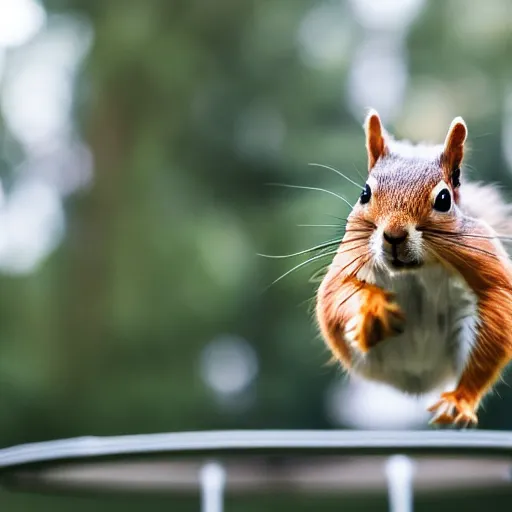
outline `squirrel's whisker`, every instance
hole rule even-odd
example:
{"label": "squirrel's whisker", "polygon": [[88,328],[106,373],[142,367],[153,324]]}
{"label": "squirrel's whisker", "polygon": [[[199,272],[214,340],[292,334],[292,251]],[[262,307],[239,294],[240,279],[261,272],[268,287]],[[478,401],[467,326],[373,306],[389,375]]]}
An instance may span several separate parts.
{"label": "squirrel's whisker", "polygon": [[[340,273],[344,271],[358,260],[362,258],[367,258],[358,269],[356,273],[366,264],[371,260],[368,252],[364,252],[359,254],[347,264],[343,266],[335,264],[328,265],[327,268],[335,268],[340,269]],[[361,245],[349,251],[344,251],[343,254],[349,253],[351,251],[359,249],[365,246],[365,244],[361,244]]]}
{"label": "squirrel's whisker", "polygon": [[329,217],[333,218],[341,222],[347,223],[349,220],[348,218],[340,217],[330,214],[325,213],[322,215],[325,215]]}
{"label": "squirrel's whisker", "polygon": [[297,227],[302,227],[321,228],[341,228],[343,227],[338,224],[298,224]]}
{"label": "squirrel's whisker", "polygon": [[367,253],[363,253],[358,256],[351,261],[343,267],[341,269],[342,272],[346,270],[359,259],[362,258],[366,257],[364,261],[362,262],[354,273],[354,275],[356,274],[369,262],[370,258],[369,258]]}
{"label": "squirrel's whisker", "polygon": [[[357,271],[356,273],[370,260],[368,252],[364,252],[366,253],[359,254],[352,260],[346,265],[342,267],[333,263],[324,266],[319,269],[310,277],[309,282],[311,283],[318,282],[316,281],[322,273],[326,273],[330,268],[341,268],[341,271],[343,271],[351,265],[353,264],[359,259],[366,257],[367,259]],[[367,244],[362,244],[359,246],[343,252],[346,253],[356,250],[365,246]]]}
{"label": "squirrel's whisker", "polygon": [[291,188],[308,190],[324,192],[324,193],[329,194],[341,200],[345,203],[351,208],[353,208],[349,201],[344,198],[344,197],[329,190],[318,187],[313,187],[296,185],[279,183],[267,183],[268,186],[279,186],[287,188]]}
{"label": "squirrel's whisker", "polygon": [[313,283],[319,282],[316,280],[325,272],[329,269],[330,265],[331,264],[329,264],[322,267],[313,273],[310,277],[308,281],[308,282]]}
{"label": "squirrel's whisker", "polygon": [[[337,252],[339,254],[347,254],[354,251],[358,250],[362,248],[368,247],[367,243],[363,243],[353,247],[346,247],[346,249],[344,245],[341,245]],[[362,238],[363,240],[367,240],[366,238]]]}
{"label": "squirrel's whisker", "polygon": [[297,227],[316,228],[327,228],[338,229],[343,232],[343,234],[351,232],[364,232],[370,234],[374,231],[368,228],[360,229],[345,229],[343,225],[339,224],[297,224]]}
{"label": "squirrel's whisker", "polygon": [[[354,263],[359,259],[366,257],[367,258],[357,269],[355,273],[357,274],[369,260],[367,252],[362,254],[360,254],[350,262],[342,268],[342,271],[346,269],[346,268]],[[326,272],[332,265],[328,264],[315,271],[313,275],[309,278],[308,282],[311,283],[317,282],[316,280],[321,274]],[[315,294],[314,296],[304,300],[298,306],[300,307],[306,303],[312,302],[314,306],[314,302],[316,298]],[[366,244],[362,244],[361,247],[365,245]]]}
{"label": "squirrel's whisker", "polygon": [[303,267],[308,264],[321,258],[336,254],[337,250],[336,251],[332,251],[324,253],[314,256],[303,262],[295,266],[294,267],[283,274],[269,285],[269,287],[272,286],[293,272]]}
{"label": "squirrel's whisker", "polygon": [[[355,238],[345,241],[343,241],[340,245],[340,249],[345,249],[338,252],[342,253],[346,253],[356,248],[348,246],[350,244],[364,240],[364,241],[368,241],[369,236],[362,236],[360,237]],[[363,247],[368,244],[361,244],[356,247]]]}
{"label": "squirrel's whisker", "polygon": [[363,181],[364,183],[366,180],[366,178],[362,175],[357,166],[354,162],[353,165],[353,166],[355,170],[360,177]]}
{"label": "squirrel's whisker", "polygon": [[[461,255],[457,252],[456,251],[452,251],[451,256],[458,260],[458,261],[462,262],[467,265],[468,265],[472,268],[470,263]],[[433,248],[429,248],[429,250],[438,260],[446,262],[448,261],[444,258],[443,258],[441,254],[434,249]],[[477,269],[475,269],[476,273]]]}
{"label": "squirrel's whisker", "polygon": [[[320,274],[325,272],[333,265],[329,264],[324,266],[319,269],[312,275],[308,281],[310,283],[314,283],[318,278]],[[355,258],[347,265],[343,267],[342,271],[346,269],[346,268],[365,256],[368,257],[368,253],[360,254]],[[298,304],[298,307],[302,307],[306,303],[310,302],[313,307],[315,299],[316,301],[316,296],[314,295]],[[363,262],[357,269],[356,274],[362,269],[364,265],[368,263],[369,258]]]}
{"label": "squirrel's whisker", "polygon": [[328,248],[337,245],[341,243],[341,239],[332,239],[325,242],[316,246],[294,253],[283,255],[270,255],[258,253],[257,256],[273,259],[283,259],[303,255],[313,251]]}
{"label": "squirrel's whisker", "polygon": [[455,237],[474,238],[478,238],[490,240],[493,239],[498,239],[504,241],[508,241],[512,242],[512,236],[502,235],[488,236],[479,234],[463,233],[452,231],[441,230],[437,229],[423,228],[417,228],[418,231],[440,234],[442,235]]}
{"label": "squirrel's whisker", "polygon": [[309,308],[310,308],[309,313],[312,314],[314,310],[312,306],[314,306],[314,302],[316,298],[316,296],[314,295],[310,297],[309,297],[306,299],[305,299],[298,304],[297,307],[301,307],[305,304],[308,304]]}
{"label": "squirrel's whisker", "polygon": [[344,178],[352,184],[356,186],[360,189],[362,189],[364,185],[361,185],[345,175],[336,169],[330,166],[322,164],[316,163],[310,163],[307,165],[314,166],[324,168],[332,171]]}
{"label": "squirrel's whisker", "polygon": [[346,233],[351,232],[365,232],[371,234],[375,231],[374,230],[370,228],[366,227],[364,228],[349,228],[345,230]]}
{"label": "squirrel's whisker", "polygon": [[468,238],[478,238],[485,239],[489,240],[496,239],[500,240],[504,242],[512,242],[512,237],[505,235],[500,235],[490,236],[475,234],[468,234],[460,233],[462,234],[457,234],[457,236]]}
{"label": "squirrel's whisker", "polygon": [[363,227],[363,226],[367,229],[375,229],[377,226],[373,223],[372,222],[365,219],[359,219],[361,218],[353,219],[345,218],[326,213],[325,215],[335,219],[341,222],[346,224],[351,221],[351,224],[355,224],[361,227]]}
{"label": "squirrel's whisker", "polygon": [[456,240],[448,238],[443,238],[439,236],[435,235],[426,238],[429,238],[437,244],[441,245],[444,243],[455,245],[473,251],[478,252],[481,254],[485,255],[494,259],[498,259],[494,254],[490,252],[480,248],[468,245]]}

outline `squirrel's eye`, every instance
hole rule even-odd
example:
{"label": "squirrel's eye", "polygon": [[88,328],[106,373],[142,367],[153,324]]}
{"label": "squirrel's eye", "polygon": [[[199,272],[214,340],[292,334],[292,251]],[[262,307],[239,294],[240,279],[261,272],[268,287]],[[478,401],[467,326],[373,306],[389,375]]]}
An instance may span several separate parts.
{"label": "squirrel's eye", "polygon": [[451,180],[452,182],[453,187],[456,188],[460,186],[460,172],[461,174],[460,168],[458,168],[453,171]]}
{"label": "squirrel's eye", "polygon": [[448,212],[451,207],[451,196],[449,190],[445,188],[440,191],[435,200],[434,205],[434,209],[440,212]]}
{"label": "squirrel's eye", "polygon": [[360,196],[360,200],[362,204],[365,204],[369,202],[371,197],[371,190],[368,184],[366,184]]}

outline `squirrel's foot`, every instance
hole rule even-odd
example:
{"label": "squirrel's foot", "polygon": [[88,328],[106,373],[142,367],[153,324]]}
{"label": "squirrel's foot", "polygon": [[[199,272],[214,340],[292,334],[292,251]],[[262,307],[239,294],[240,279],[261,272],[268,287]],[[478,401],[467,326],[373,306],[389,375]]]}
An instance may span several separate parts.
{"label": "squirrel's foot", "polygon": [[393,294],[378,287],[372,285],[365,289],[361,299],[361,304],[359,312],[351,321],[347,323],[346,332],[347,339],[353,343],[360,351],[365,352],[383,340],[391,336],[399,334],[404,331],[405,316],[397,303],[393,301]]}
{"label": "squirrel's foot", "polygon": [[478,421],[476,413],[477,404],[474,400],[467,396],[463,391],[457,391],[446,392],[441,395],[441,399],[427,410],[436,414],[429,423],[441,425],[456,425],[466,427],[470,425],[476,425]]}

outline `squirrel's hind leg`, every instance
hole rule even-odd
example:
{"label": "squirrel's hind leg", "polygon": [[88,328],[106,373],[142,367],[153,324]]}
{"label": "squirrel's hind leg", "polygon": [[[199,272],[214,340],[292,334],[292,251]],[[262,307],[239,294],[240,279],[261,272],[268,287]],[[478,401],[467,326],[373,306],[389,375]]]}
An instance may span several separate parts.
{"label": "squirrel's hind leg", "polygon": [[475,340],[455,390],[443,393],[440,400],[428,410],[437,414],[432,423],[452,423],[457,424],[469,422],[477,423],[477,410],[483,397],[495,383],[512,356],[512,266],[499,241],[495,239],[493,231],[483,224],[466,218],[465,235],[476,237],[472,247],[460,246],[453,250],[445,252],[445,257],[465,280],[477,298],[477,309],[476,313],[477,331]]}

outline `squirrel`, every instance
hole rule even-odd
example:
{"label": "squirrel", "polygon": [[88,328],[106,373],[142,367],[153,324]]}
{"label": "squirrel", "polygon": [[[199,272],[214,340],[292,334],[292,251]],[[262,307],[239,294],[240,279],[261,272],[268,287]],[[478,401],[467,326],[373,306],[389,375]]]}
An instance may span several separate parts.
{"label": "squirrel", "polygon": [[442,392],[438,401],[427,409],[433,414],[430,423],[468,427],[478,422],[477,412],[483,398],[492,388],[512,357],[512,264],[498,233],[509,226],[512,209],[494,186],[467,182],[461,172],[468,131],[463,119],[459,116],[452,121],[443,144],[415,144],[395,139],[385,129],[377,112],[370,109],[364,123],[368,164],[367,181],[347,220],[344,236],[317,290],[315,312],[320,333],[334,358],[347,371],[363,378],[389,385],[405,393],[418,396],[438,390]]}

